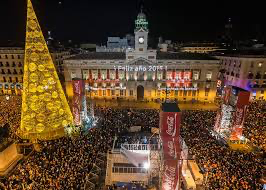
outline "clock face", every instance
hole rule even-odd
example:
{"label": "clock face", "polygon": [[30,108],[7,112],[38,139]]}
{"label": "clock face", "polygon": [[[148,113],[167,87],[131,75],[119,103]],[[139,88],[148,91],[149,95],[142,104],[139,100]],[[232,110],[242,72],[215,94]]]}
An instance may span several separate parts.
{"label": "clock face", "polygon": [[139,38],[139,43],[143,44],[144,42],[144,38],[142,37]]}

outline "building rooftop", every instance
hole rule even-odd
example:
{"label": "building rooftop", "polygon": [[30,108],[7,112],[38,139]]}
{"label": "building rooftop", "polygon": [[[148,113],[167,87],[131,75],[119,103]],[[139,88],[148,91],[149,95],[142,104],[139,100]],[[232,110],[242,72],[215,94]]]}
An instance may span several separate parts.
{"label": "building rooftop", "polygon": [[221,56],[232,57],[236,57],[253,58],[266,58],[266,49],[244,49],[240,50],[234,50],[220,51],[214,52],[214,54],[212,55]]}
{"label": "building rooftop", "polygon": [[158,52],[157,55],[157,59],[166,60],[218,60],[217,58],[210,56],[206,54],[191,53],[187,53],[183,52],[182,53],[178,52],[179,53],[173,52],[174,53],[166,52]]}
{"label": "building rooftop", "polygon": [[95,60],[107,60],[109,59],[114,60],[119,59],[117,60],[126,59],[126,54],[123,52],[88,52],[90,53],[83,54],[79,54],[74,56],[70,58],[67,59],[70,60],[90,60],[88,59]]}

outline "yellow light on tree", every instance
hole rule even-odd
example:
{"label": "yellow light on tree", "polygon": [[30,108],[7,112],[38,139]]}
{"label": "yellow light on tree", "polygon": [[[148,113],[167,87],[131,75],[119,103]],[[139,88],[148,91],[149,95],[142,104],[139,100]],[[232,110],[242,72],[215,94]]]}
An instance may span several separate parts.
{"label": "yellow light on tree", "polygon": [[27,9],[27,15],[26,38],[25,48],[24,71],[21,120],[21,124],[19,132],[22,138],[33,139],[52,139],[60,136],[58,132],[59,130],[64,131],[65,126],[73,123],[73,117],[60,82],[54,65],[43,35],[35,13],[31,1],[28,0]]}

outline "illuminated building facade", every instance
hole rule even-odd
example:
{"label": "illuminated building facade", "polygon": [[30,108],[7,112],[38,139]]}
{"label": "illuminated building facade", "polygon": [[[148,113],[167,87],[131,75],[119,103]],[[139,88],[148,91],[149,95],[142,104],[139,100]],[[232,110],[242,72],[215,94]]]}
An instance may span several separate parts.
{"label": "illuminated building facade", "polygon": [[[11,95],[12,94],[21,95],[22,93],[23,74],[24,66],[24,48],[20,47],[1,47],[0,50],[0,95],[3,94],[7,94]],[[62,68],[63,60],[71,55],[69,51],[61,50],[56,51],[52,50],[51,55],[54,62],[58,70],[62,72]]]}
{"label": "illuminated building facade", "polygon": [[202,54],[178,53],[169,53],[157,52],[156,50],[148,49],[148,23],[145,14],[141,12],[138,16],[135,22],[135,49],[129,49],[125,52],[93,52],[74,56],[68,59],[64,60],[64,72],[67,89],[66,90],[69,97],[73,97],[72,79],[77,78],[85,80],[86,95],[93,98],[112,99],[145,100],[154,101],[159,99],[164,100],[165,98],[176,99],[180,101],[203,101],[214,102],[216,95],[217,81],[217,77],[219,69],[219,60],[215,58]]}
{"label": "illuminated building facade", "polygon": [[225,84],[230,86],[234,86],[249,91],[252,99],[266,99],[266,57],[264,53],[257,54],[249,52],[237,52],[230,55],[222,56],[218,56],[222,63],[222,67],[225,71]]}
{"label": "illuminated building facade", "polygon": [[64,135],[64,128],[73,123],[73,117],[55,68],[53,61],[44,38],[36,16],[30,0],[28,0],[27,7],[27,17],[26,34],[25,53],[24,64],[23,85],[22,104],[21,117],[21,125],[18,134],[24,139],[36,140],[39,139],[51,139],[58,138]]}

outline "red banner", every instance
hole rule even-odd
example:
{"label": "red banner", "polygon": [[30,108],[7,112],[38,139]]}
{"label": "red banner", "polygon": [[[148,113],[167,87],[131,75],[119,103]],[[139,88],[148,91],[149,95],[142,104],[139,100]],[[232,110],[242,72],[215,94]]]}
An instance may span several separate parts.
{"label": "red banner", "polygon": [[84,84],[82,80],[74,80],[72,81],[73,87],[73,92],[74,94],[72,102],[73,103],[72,110],[74,119],[74,123],[77,125],[81,125],[81,117],[82,101],[82,96],[84,91],[84,87],[83,84]]}
{"label": "red banner", "polygon": [[239,91],[236,107],[236,109],[233,120],[233,124],[232,131],[230,139],[233,140],[239,140],[239,136],[240,138],[242,135],[244,120],[245,119],[246,107],[249,103],[250,92],[246,91],[241,91],[240,93]]}
{"label": "red banner", "polygon": [[161,137],[166,138],[179,138],[180,132],[180,112],[161,112],[160,115],[160,125]]}
{"label": "red banner", "polygon": [[181,150],[180,145],[179,139],[180,133],[180,128],[181,114],[177,104],[171,103],[165,103],[162,105],[162,109],[163,109],[160,113],[160,135],[162,140],[163,152],[163,161],[164,167],[162,177],[162,190],[176,190],[178,185],[179,185],[179,171],[181,167],[179,167],[180,155]]}
{"label": "red banner", "polygon": [[163,148],[164,160],[169,160],[178,159],[180,158],[180,154],[181,150],[180,149],[180,144],[178,139],[172,138],[163,138],[162,136],[163,144]]}
{"label": "red banner", "polygon": [[175,160],[165,160],[164,163],[164,168],[162,176],[162,190],[174,190],[178,189],[177,187],[179,184],[179,161]]}

